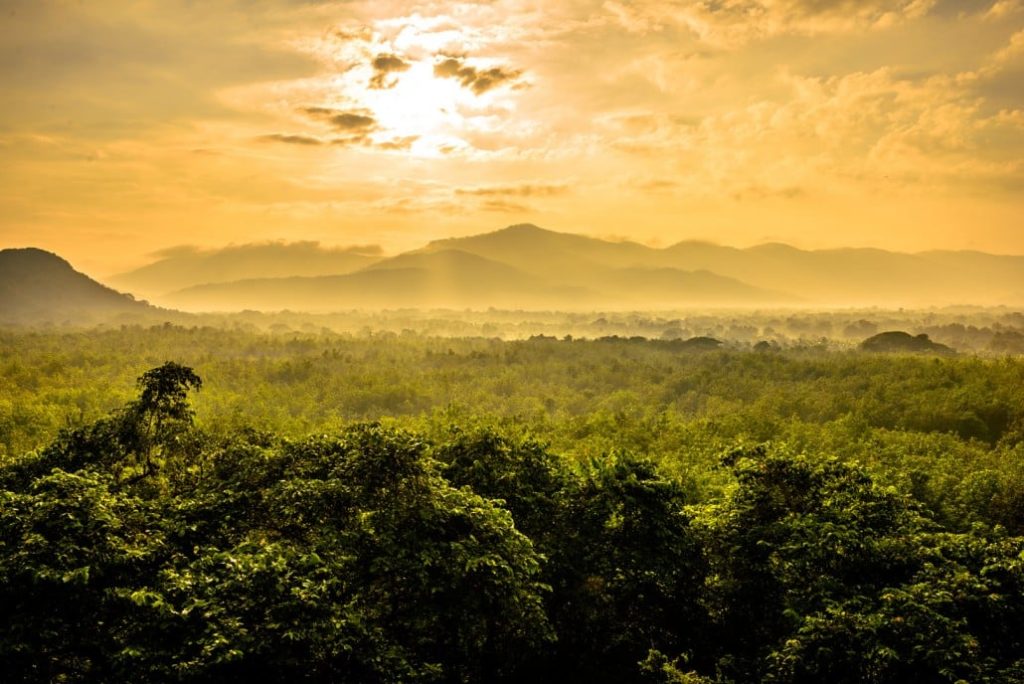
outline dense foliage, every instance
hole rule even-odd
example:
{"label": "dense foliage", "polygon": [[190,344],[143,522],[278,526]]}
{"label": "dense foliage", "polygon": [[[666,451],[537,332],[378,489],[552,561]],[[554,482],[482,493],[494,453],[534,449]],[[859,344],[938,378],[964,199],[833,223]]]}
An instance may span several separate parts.
{"label": "dense foliage", "polygon": [[936,682],[1018,682],[1024,675],[1024,372],[1020,357],[878,355],[813,343],[704,350],[670,339],[441,338],[407,334],[347,335],[160,326],[102,331],[0,332],[0,665],[3,681],[253,681]]}
{"label": "dense foliage", "polygon": [[444,442],[450,425],[494,427],[511,436],[531,434],[547,442],[553,452],[580,464],[618,450],[649,457],[667,474],[683,478],[702,500],[720,495],[730,480],[716,465],[721,453],[739,446],[772,441],[794,451],[860,462],[876,479],[924,503],[943,524],[966,530],[973,521],[996,521],[1015,534],[1024,533],[1024,359],[1016,357],[881,355],[852,351],[826,351],[816,346],[750,351],[695,352],[671,341],[612,338],[602,340],[446,338],[383,334],[355,337],[328,334],[260,334],[237,330],[164,326],[103,331],[0,332],[0,463],[51,442],[62,427],[85,427],[133,399],[133,378],[171,357],[194,369],[208,384],[194,399],[195,421],[206,433],[224,436],[249,426],[295,440],[311,433],[336,433],[354,422],[379,421]]}
{"label": "dense foliage", "polygon": [[[7,461],[0,469],[0,657],[5,681],[281,681],[438,682],[547,681],[640,682],[1020,682],[1024,673],[1024,539],[1020,535],[1020,506],[1001,471],[970,466],[951,492],[935,491],[926,468],[911,478],[909,491],[879,484],[862,466],[777,445],[723,451],[708,468],[720,486],[703,487],[695,469],[664,462],[615,447],[598,456],[559,456],[548,443],[475,420],[458,427],[427,422],[420,431],[368,421],[301,438],[250,427],[198,423],[188,390],[212,391],[190,367],[167,362],[140,375],[136,397],[96,420],[63,430],[48,446]],[[754,378],[781,363],[794,382],[820,365],[874,367],[858,357],[764,358],[711,354],[688,363]],[[902,359],[918,386],[975,362],[961,384],[1021,371],[1013,362],[943,361]],[[1020,454],[1013,405],[995,395],[1008,414],[1001,432],[965,440],[978,453]],[[642,372],[664,351],[622,344],[617,352]],[[513,351],[550,358],[558,353],[557,342],[519,344]],[[991,391],[1018,392],[1019,386],[992,383]]]}

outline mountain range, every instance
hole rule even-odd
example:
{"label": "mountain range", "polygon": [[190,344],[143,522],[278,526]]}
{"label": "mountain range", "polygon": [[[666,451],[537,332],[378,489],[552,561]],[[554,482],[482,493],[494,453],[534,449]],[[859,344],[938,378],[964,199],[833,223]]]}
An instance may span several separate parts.
{"label": "mountain range", "polygon": [[203,250],[188,246],[168,249],[157,253],[157,260],[140,268],[107,279],[109,285],[146,297],[155,297],[199,284],[229,282],[255,278],[271,278],[275,277],[337,275],[356,271],[381,259],[381,248],[375,245],[340,248],[323,248],[317,242],[306,242],[288,243],[278,242],[230,246],[217,250]]}
{"label": "mountain range", "polygon": [[[390,308],[482,308],[588,310],[869,306],[1016,305],[1024,304],[1024,257],[937,250],[912,254],[872,249],[803,250],[777,243],[742,249],[689,240],[661,249],[627,241],[610,241],[522,224],[483,234],[433,241],[418,249],[386,258],[377,247],[325,248],[315,243],[275,243],[234,246],[216,250],[177,248],[160,253],[152,264],[108,279],[108,283],[167,307],[191,311],[283,310],[308,311]],[[57,256],[38,250],[0,250],[0,321],[47,314],[49,321],[87,310],[104,314],[142,311],[147,306],[86,278]]]}
{"label": "mountain range", "polygon": [[[803,250],[776,242],[743,249],[687,240],[662,249],[627,241],[610,241],[522,224],[483,234],[433,241],[419,249],[388,258],[360,253],[364,263],[347,262],[329,276],[295,269],[288,277],[251,277],[227,282],[227,277],[165,292],[144,291],[137,274],[125,274],[112,281],[132,291],[140,291],[164,304],[194,310],[276,309],[319,310],[343,308],[425,306],[469,307],[653,309],[788,306],[925,306],[959,304],[1018,304],[1024,302],[1024,257],[985,254],[978,252],[933,251],[911,254],[874,249]],[[175,258],[158,261],[165,270],[175,270]],[[267,246],[267,250],[285,250],[285,246]]]}

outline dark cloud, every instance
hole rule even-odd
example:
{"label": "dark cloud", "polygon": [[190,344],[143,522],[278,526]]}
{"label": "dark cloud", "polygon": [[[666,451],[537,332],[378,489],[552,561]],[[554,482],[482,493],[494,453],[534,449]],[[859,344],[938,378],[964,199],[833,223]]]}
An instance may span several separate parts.
{"label": "dark cloud", "polygon": [[512,70],[501,67],[493,67],[485,69],[479,69],[465,63],[464,58],[447,56],[434,65],[434,75],[443,78],[456,78],[461,85],[472,90],[475,94],[480,95],[503,84],[514,81],[523,73],[519,70]]}
{"label": "dark cloud", "polygon": [[360,41],[370,41],[373,37],[373,28],[365,25],[349,29],[339,29],[334,32],[335,37],[343,42]]}
{"label": "dark cloud", "polygon": [[492,197],[537,197],[561,195],[568,192],[568,186],[551,184],[523,184],[512,186],[486,186],[456,189],[455,194],[460,195]]}
{"label": "dark cloud", "polygon": [[414,142],[419,139],[419,136],[406,136],[376,143],[376,147],[383,150],[409,150]]}
{"label": "dark cloud", "polygon": [[389,89],[394,87],[397,83],[397,79],[391,77],[391,74],[406,71],[410,68],[410,64],[402,59],[398,55],[383,53],[377,55],[372,62],[374,73],[370,80],[369,87],[372,89]]}
{"label": "dark cloud", "polygon": [[324,107],[308,107],[301,110],[311,117],[325,121],[338,131],[348,133],[363,135],[377,128],[378,123],[372,113],[366,110],[345,111]]}
{"label": "dark cloud", "polygon": [[931,14],[943,17],[958,17],[967,14],[983,14],[991,9],[994,4],[995,0],[938,0],[930,9]]}
{"label": "dark cloud", "polygon": [[290,134],[269,134],[260,137],[260,140],[267,142],[279,142],[298,145],[304,145],[311,146],[320,145],[324,142],[317,138],[309,136]]}
{"label": "dark cloud", "polygon": [[332,145],[347,147],[361,146],[388,151],[397,151],[408,150],[411,146],[419,137],[415,136],[402,137],[379,141],[374,139],[367,135],[353,135],[336,138],[330,141]]}
{"label": "dark cloud", "polygon": [[384,254],[384,250],[382,246],[377,244],[366,244],[364,245],[354,245],[336,248],[338,252],[357,254],[368,256],[381,256]]}
{"label": "dark cloud", "polygon": [[364,147],[392,151],[409,149],[418,136],[400,137],[381,140],[379,123],[370,110],[341,110],[328,107],[312,106],[303,108],[302,112],[310,117],[326,123],[334,129],[336,137],[325,139],[303,135],[277,134],[262,136],[262,140],[305,145],[314,145],[327,144],[343,147]]}
{"label": "dark cloud", "polygon": [[368,145],[372,143],[372,139],[366,135],[353,135],[343,137],[335,138],[330,141],[330,144],[337,146],[347,147],[363,145]]}
{"label": "dark cloud", "polygon": [[186,257],[198,254],[202,251],[200,247],[188,244],[173,246],[149,252],[147,256],[159,259],[167,258]]}
{"label": "dark cloud", "polygon": [[532,211],[529,206],[504,200],[497,199],[485,201],[478,207],[484,211],[507,213],[524,213]]}
{"label": "dark cloud", "polygon": [[1003,110],[1012,111],[1024,108],[1024,90],[1021,86],[1024,81],[1024,64],[1018,65],[1010,65],[975,83],[971,84],[972,90],[985,99],[982,103],[983,112],[989,115],[994,115]]}

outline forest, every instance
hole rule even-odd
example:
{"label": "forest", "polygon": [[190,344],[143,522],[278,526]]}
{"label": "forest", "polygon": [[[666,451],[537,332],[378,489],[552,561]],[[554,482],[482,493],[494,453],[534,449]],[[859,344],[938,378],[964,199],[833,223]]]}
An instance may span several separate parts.
{"label": "forest", "polygon": [[266,330],[170,325],[0,331],[0,659],[7,682],[294,681],[413,682],[1021,682],[1024,669],[1024,359],[1008,354],[886,354],[821,343],[693,345],[684,340],[611,335],[588,339],[539,335],[519,340],[387,332]]}

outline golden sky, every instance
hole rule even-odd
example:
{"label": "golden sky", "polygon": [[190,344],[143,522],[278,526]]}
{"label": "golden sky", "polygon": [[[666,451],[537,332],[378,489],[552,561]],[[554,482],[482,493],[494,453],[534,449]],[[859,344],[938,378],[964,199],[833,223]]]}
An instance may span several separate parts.
{"label": "golden sky", "polygon": [[802,247],[871,246],[910,251],[949,247],[1024,254],[1024,0],[606,0],[455,2],[244,0],[167,0],[105,1],[2,0],[0,12],[0,246],[35,245],[56,251],[89,273],[104,275],[145,263],[148,254],[176,244],[211,246],[269,240],[317,240],[327,245],[380,243],[389,253],[418,246],[430,239],[488,231],[530,221],[551,229],[665,245],[692,238],[740,246],[778,240]]}

